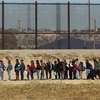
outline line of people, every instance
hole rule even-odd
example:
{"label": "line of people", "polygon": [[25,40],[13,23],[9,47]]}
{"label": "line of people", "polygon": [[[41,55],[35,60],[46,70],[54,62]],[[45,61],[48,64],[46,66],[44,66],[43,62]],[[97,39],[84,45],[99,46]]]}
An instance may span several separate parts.
{"label": "line of people", "polygon": [[[49,79],[53,79],[53,74],[55,77],[55,79],[71,79],[69,80],[76,79],[83,79],[83,71],[87,70],[86,71],[86,75],[87,79],[91,79],[93,80],[98,77],[100,78],[100,60],[97,61],[96,59],[92,60],[94,61],[94,68],[92,65],[88,60],[85,61],[86,65],[85,67],[83,64],[83,62],[79,62],[78,58],[71,61],[68,63],[64,60],[65,61],[60,61],[60,59],[58,59],[52,63],[49,61],[48,60],[45,64],[43,60],[36,60],[36,61],[35,63],[32,59],[31,62],[31,64],[28,64],[26,68],[23,60],[19,61],[19,59],[16,59],[16,63],[14,67],[15,74],[16,76],[16,80],[19,80],[19,75],[21,76],[21,80],[22,80],[26,79],[24,77],[24,73],[27,72],[27,78],[29,81],[30,77],[33,81],[34,77],[34,73],[38,74],[37,75],[37,79],[40,80]],[[0,72],[1,80],[5,79],[4,78],[4,71],[7,70],[8,74],[8,80],[12,79],[11,78],[11,71],[13,68],[13,67],[10,60],[8,60],[8,65],[6,68],[2,60],[0,62]]]}

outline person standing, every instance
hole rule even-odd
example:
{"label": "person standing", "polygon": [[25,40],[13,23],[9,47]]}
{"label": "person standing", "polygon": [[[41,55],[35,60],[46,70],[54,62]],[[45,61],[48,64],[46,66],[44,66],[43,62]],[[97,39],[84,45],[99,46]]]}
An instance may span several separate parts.
{"label": "person standing", "polygon": [[99,76],[99,80],[100,78],[100,60],[99,58],[98,65],[98,69],[99,71],[98,70]]}
{"label": "person standing", "polygon": [[95,58],[93,61],[94,62],[94,66],[95,78],[97,78],[98,72],[98,62]]}
{"label": "person standing", "polygon": [[84,67],[83,62],[80,62],[79,67],[80,65],[80,78],[83,79],[83,71],[85,71],[85,65]]}
{"label": "person standing", "polygon": [[91,65],[87,59],[86,60],[86,73],[87,79],[91,79],[89,77],[90,69]]}
{"label": "person standing", "polygon": [[37,79],[40,80],[41,78],[41,67],[39,61],[40,60],[36,60],[36,64],[37,74]]}
{"label": "person standing", "polygon": [[30,69],[30,65],[27,65],[27,78],[29,81]]}
{"label": "person standing", "polygon": [[72,61],[70,61],[69,64],[69,79],[72,80],[73,68]]}
{"label": "person standing", "polygon": [[21,60],[20,69],[21,76],[21,80],[25,79],[24,78],[25,65],[23,61],[24,60]]}
{"label": "person standing", "polygon": [[45,65],[43,61],[43,60],[40,61],[41,71],[41,79],[44,80],[44,71]]}
{"label": "person standing", "polygon": [[45,65],[45,66],[44,70],[45,68],[46,79],[48,79],[48,74],[49,70],[48,65],[49,67],[48,61]]}
{"label": "person standing", "polygon": [[54,71],[55,79],[57,79],[58,72],[57,67],[57,61],[54,61],[54,70],[53,68]]}
{"label": "person standing", "polygon": [[76,66],[76,78],[79,79],[80,79],[80,68],[79,63],[77,58],[75,62]]}
{"label": "person standing", "polygon": [[8,71],[8,80],[12,79],[11,78],[11,71],[13,68],[10,60],[8,60],[7,73]]}
{"label": "person standing", "polygon": [[17,80],[19,80],[19,76],[20,66],[19,59],[16,59],[15,69],[16,79]]}
{"label": "person standing", "polygon": [[73,60],[72,62],[73,66],[73,71],[74,79],[76,79],[76,75],[77,67],[75,63],[77,61]]}
{"label": "person standing", "polygon": [[34,79],[34,75],[33,75],[35,67],[34,62],[35,61],[31,60],[30,70],[31,72],[31,79],[33,80]]}
{"label": "person standing", "polygon": [[49,75],[49,79],[52,79],[52,71],[53,65],[49,60],[48,62],[48,67]]}
{"label": "person standing", "polygon": [[62,78],[60,76],[61,71],[62,63],[59,58],[58,60],[57,58],[57,65],[58,75],[58,79]]}
{"label": "person standing", "polygon": [[0,76],[2,81],[4,78],[4,63],[3,65],[2,61],[0,61]]}

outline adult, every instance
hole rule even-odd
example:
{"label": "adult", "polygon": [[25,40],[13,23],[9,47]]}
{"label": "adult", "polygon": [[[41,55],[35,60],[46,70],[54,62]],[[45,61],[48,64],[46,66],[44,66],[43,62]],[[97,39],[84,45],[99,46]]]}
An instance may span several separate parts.
{"label": "adult", "polygon": [[21,60],[20,69],[21,76],[21,80],[25,79],[24,78],[25,65],[23,61],[24,60]]}
{"label": "adult", "polygon": [[88,74],[90,73],[90,69],[92,66],[86,58],[86,73],[87,79],[90,79]]}
{"label": "adult", "polygon": [[16,80],[19,80],[19,76],[20,66],[19,59],[16,59],[16,63],[14,68],[15,68]]}
{"label": "adult", "polygon": [[77,58],[75,62],[76,66],[76,78],[79,79],[80,79],[80,71],[79,60]]}
{"label": "adult", "polygon": [[84,68],[83,62],[80,62],[79,67],[80,65],[80,78],[83,79],[83,71],[85,71],[85,66]]}
{"label": "adult", "polygon": [[2,81],[4,78],[4,65],[2,59],[0,62],[0,75]]}
{"label": "adult", "polygon": [[31,79],[33,80],[34,79],[34,75],[33,75],[35,67],[34,62],[35,61],[31,60],[30,70],[31,72]]}
{"label": "adult", "polygon": [[73,68],[72,61],[70,61],[69,64],[69,79],[72,80]]}
{"label": "adult", "polygon": [[8,80],[12,79],[11,78],[11,72],[12,68],[13,68],[10,60],[8,60],[7,73],[8,71]]}
{"label": "adult", "polygon": [[44,80],[44,71],[45,65],[43,61],[44,60],[40,60],[41,72],[41,79]]}
{"label": "adult", "polygon": [[100,58],[98,62],[98,68],[99,78],[100,80]]}
{"label": "adult", "polygon": [[57,65],[58,75],[58,79],[62,78],[61,77],[60,75],[61,71],[62,63],[59,58],[58,60],[57,58]]}
{"label": "adult", "polygon": [[53,70],[54,70],[55,79],[57,79],[58,72],[57,67],[57,61],[54,61],[54,66]]}
{"label": "adult", "polygon": [[66,65],[63,61],[62,63],[61,74],[61,78],[64,79],[65,79],[66,66]]}
{"label": "adult", "polygon": [[46,79],[48,79],[48,75],[49,69],[48,67],[49,65],[48,61],[45,65],[45,66],[44,70],[45,68]]}
{"label": "adult", "polygon": [[49,79],[52,79],[52,71],[53,65],[49,60],[48,62],[48,69],[49,75]]}
{"label": "adult", "polygon": [[36,64],[37,74],[37,79],[39,79],[40,81],[41,77],[41,67],[39,61],[40,60],[36,60]]}
{"label": "adult", "polygon": [[98,72],[99,74],[98,69],[98,62],[95,58],[93,61],[94,62],[94,66],[95,78],[97,78],[97,74],[99,76]]}
{"label": "adult", "polygon": [[74,77],[72,78],[76,79],[76,76],[77,66],[75,62],[77,61],[75,60],[72,61],[73,69],[73,75]]}

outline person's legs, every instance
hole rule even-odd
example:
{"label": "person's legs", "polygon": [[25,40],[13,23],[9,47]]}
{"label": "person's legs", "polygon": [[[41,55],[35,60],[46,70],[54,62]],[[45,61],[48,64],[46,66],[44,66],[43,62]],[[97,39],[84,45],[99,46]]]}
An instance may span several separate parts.
{"label": "person's legs", "polygon": [[27,72],[27,78],[29,81],[29,72]]}
{"label": "person's legs", "polygon": [[80,78],[82,79],[83,78],[82,75],[82,71],[80,71]]}
{"label": "person's legs", "polygon": [[17,71],[16,74],[17,76],[17,80],[19,80],[19,71]]}
{"label": "person's legs", "polygon": [[86,73],[87,79],[89,79],[89,75],[90,71],[89,69],[86,69]]}
{"label": "person's legs", "polygon": [[58,72],[56,70],[55,74],[56,72],[55,79],[57,79],[57,76]]}
{"label": "person's legs", "polygon": [[48,71],[46,69],[46,79],[48,79]]}
{"label": "person's legs", "polygon": [[99,80],[100,78],[100,69],[99,71]]}
{"label": "person's legs", "polygon": [[23,71],[21,71],[21,80],[23,80]]}
{"label": "person's legs", "polygon": [[69,78],[72,79],[72,72],[73,71],[69,70]]}
{"label": "person's legs", "polygon": [[76,70],[76,78],[79,79],[80,79],[79,72],[80,71]]}
{"label": "person's legs", "polygon": [[39,70],[37,70],[37,79],[39,79]]}
{"label": "person's legs", "polygon": [[73,72],[74,76],[74,79],[76,79],[76,71]]}
{"label": "person's legs", "polygon": [[10,80],[10,70],[8,70],[8,80]]}
{"label": "person's legs", "polygon": [[58,77],[60,80],[60,71],[58,71]]}
{"label": "person's legs", "polygon": [[1,80],[5,79],[4,78],[4,71],[1,71]]}
{"label": "person's legs", "polygon": [[42,70],[42,75],[44,81],[44,70]]}
{"label": "person's legs", "polygon": [[49,79],[51,79],[51,70],[49,70]]}
{"label": "person's legs", "polygon": [[31,78],[33,81],[34,76],[33,78],[33,71],[31,71]]}

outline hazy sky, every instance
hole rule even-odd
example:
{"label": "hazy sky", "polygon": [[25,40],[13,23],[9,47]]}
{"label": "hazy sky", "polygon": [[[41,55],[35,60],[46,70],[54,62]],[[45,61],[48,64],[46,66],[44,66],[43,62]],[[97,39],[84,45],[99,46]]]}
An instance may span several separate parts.
{"label": "hazy sky", "polygon": [[[35,8],[32,4],[29,8],[31,13],[27,13],[30,11],[27,11],[28,6],[26,5],[22,6],[24,5],[6,5],[5,8],[5,28],[17,28],[18,26],[18,20],[21,20],[21,28],[28,28],[30,23],[30,27],[33,29],[34,26],[35,28]],[[56,23],[57,25],[56,18],[56,7],[55,5],[51,6],[53,5],[46,6],[42,5],[41,7],[41,4],[38,8],[38,29],[45,28],[56,30]],[[79,6],[81,5],[73,6],[72,4],[71,9],[71,19],[70,17],[71,23],[71,29],[80,29],[78,30],[87,29],[88,27],[88,6],[86,5]],[[93,5],[92,7],[91,5],[91,29],[94,28],[94,19],[96,19],[97,23],[97,28],[100,28],[100,13],[98,13],[100,9],[100,5],[98,6]],[[65,5],[63,6],[61,6],[61,14],[60,18],[61,28],[63,30],[67,30],[67,12],[67,6]],[[64,3],[69,1],[67,0],[37,0],[39,2],[45,2],[43,3],[50,2],[60,2]],[[6,2],[33,2],[33,4],[36,0],[3,0]],[[69,0],[70,2],[79,3],[81,2],[86,3],[89,1],[87,0]],[[92,3],[100,3],[100,0],[91,0]],[[2,18],[3,17],[0,17],[0,28],[2,25],[1,26]],[[2,15],[1,11],[2,11],[1,5],[0,7],[0,16]],[[1,0],[0,0],[1,2],[3,1]]]}
{"label": "hazy sky", "polygon": [[[34,1],[43,2],[68,2],[66,1],[75,2],[86,2],[87,4],[88,0],[3,0],[6,2],[36,2]],[[100,0],[90,0],[91,2],[100,3]],[[1,3],[3,1],[1,0],[0,0]]]}

